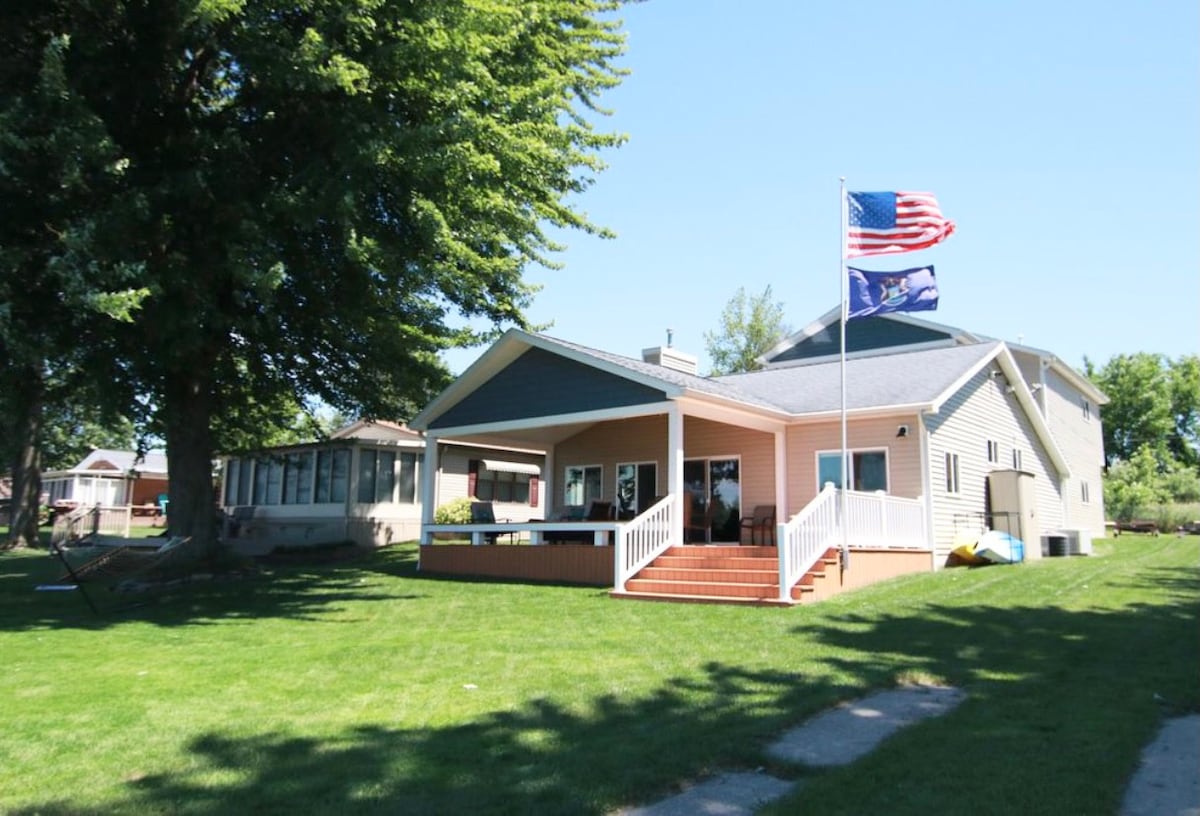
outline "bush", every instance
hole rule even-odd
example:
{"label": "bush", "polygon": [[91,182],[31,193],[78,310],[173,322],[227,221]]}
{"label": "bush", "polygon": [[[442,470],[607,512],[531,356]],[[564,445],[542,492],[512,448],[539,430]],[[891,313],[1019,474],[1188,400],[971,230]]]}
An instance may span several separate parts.
{"label": "bush", "polygon": [[471,522],[471,498],[464,497],[451,501],[436,508],[434,518],[434,524],[466,524]]}

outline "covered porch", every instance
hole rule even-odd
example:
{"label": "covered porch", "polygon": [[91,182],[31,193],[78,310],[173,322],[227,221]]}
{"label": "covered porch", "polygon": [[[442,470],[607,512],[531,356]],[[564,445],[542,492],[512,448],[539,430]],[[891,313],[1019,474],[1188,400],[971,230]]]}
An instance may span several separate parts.
{"label": "covered porch", "polygon": [[[590,584],[632,596],[643,572],[687,547],[689,559],[740,546],[729,565],[690,566],[691,571],[727,570],[725,584],[754,583],[754,597],[792,603],[794,590],[833,558],[844,573],[854,549],[903,550],[923,555],[903,559],[909,568],[930,569],[926,505],[920,499],[817,488],[813,447],[791,416],[769,404],[736,393],[694,373],[608,355],[518,331],[508,334],[409,424],[428,437],[421,472],[421,571]],[[434,524],[443,442],[543,451],[539,518],[500,518],[485,524]],[[769,508],[773,522],[765,532],[742,523],[757,508]],[[610,517],[578,520],[596,502],[612,506]],[[550,543],[568,533],[575,543]],[[438,543],[449,535],[468,543]]]}

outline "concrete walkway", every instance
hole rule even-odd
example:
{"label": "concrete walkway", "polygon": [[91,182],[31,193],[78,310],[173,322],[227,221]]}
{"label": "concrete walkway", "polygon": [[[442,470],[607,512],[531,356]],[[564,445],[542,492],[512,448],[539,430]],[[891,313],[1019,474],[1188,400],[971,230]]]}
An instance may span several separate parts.
{"label": "concrete walkway", "polygon": [[1126,792],[1120,816],[1200,816],[1200,714],[1168,720],[1154,741],[1143,750],[1140,765]]}
{"label": "concrete walkway", "polygon": [[[895,731],[924,719],[948,713],[964,699],[962,692],[952,688],[929,686],[910,686],[878,693],[856,701],[842,704],[787,732],[767,749],[768,755],[781,762],[824,767],[848,764],[869,752]],[[696,785],[675,796],[652,805],[619,811],[622,816],[749,816],[764,804],[792,792],[799,783],[777,779],[766,774],[742,772],[723,774]]]}
{"label": "concrete walkway", "polygon": [[[842,766],[856,761],[901,728],[952,711],[966,696],[958,689],[934,686],[910,686],[874,694],[857,701],[843,703],[787,732],[767,749],[767,754],[777,761],[815,767]],[[1125,794],[1120,816],[1200,816],[1200,714],[1168,721],[1155,740],[1143,750],[1141,765]],[[783,780],[762,773],[742,772],[721,774],[656,804],[618,811],[618,816],[750,816],[766,803],[792,792],[800,783]]]}

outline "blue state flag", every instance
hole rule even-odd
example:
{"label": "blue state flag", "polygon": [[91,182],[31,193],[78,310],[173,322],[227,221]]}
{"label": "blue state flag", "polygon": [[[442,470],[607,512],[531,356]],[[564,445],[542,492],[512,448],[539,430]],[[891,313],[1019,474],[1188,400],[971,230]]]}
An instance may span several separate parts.
{"label": "blue state flag", "polygon": [[849,278],[849,301],[848,320],[895,312],[911,312],[937,310],[938,294],[933,265],[895,272],[876,272],[847,267]]}

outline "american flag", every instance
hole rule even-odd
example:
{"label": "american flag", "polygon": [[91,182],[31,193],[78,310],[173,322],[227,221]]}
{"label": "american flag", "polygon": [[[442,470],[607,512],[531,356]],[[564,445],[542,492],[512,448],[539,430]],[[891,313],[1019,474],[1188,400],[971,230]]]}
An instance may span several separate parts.
{"label": "american flag", "polygon": [[847,257],[901,253],[927,248],[944,240],[956,229],[954,223],[944,218],[933,194],[926,192],[848,192],[848,210]]}

